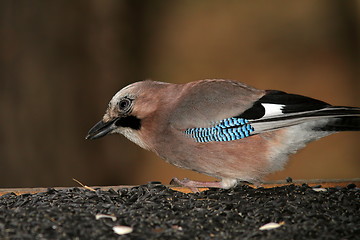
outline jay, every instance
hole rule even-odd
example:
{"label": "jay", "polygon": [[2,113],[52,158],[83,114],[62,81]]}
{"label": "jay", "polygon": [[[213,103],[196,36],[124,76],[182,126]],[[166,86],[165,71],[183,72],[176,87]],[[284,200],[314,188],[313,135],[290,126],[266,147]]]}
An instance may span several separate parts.
{"label": "jay", "polygon": [[175,183],[191,188],[206,187],[231,188],[241,181],[259,183],[265,175],[283,169],[288,160],[289,155],[304,147],[307,143],[340,131],[360,131],[360,108],[354,107],[334,106],[320,100],[276,90],[260,90],[236,81],[220,79],[208,79],[182,84],[173,84],[149,80],[137,82],[127,86],[117,92],[111,100],[105,114],[100,122],[90,129],[86,139],[94,139],[115,133],[121,134],[141,147],[154,152],[166,161],[176,166],[192,170],[221,179],[219,182],[200,182],[187,179],[181,180],[174,178]]}

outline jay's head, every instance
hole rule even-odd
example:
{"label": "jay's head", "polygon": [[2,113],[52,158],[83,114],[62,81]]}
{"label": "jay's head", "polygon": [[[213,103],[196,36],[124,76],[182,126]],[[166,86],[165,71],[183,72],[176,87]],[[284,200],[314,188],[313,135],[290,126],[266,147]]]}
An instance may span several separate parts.
{"label": "jay's head", "polygon": [[[158,95],[162,92],[161,90],[168,84],[152,81],[141,81],[127,86],[117,92],[111,100],[105,113],[102,120],[98,122],[95,126],[90,129],[85,139],[94,139],[102,137],[108,134],[116,133],[123,134],[131,140],[141,145],[138,134],[142,129],[144,120],[151,117],[160,103],[161,99]],[[145,148],[147,146],[141,146]]]}

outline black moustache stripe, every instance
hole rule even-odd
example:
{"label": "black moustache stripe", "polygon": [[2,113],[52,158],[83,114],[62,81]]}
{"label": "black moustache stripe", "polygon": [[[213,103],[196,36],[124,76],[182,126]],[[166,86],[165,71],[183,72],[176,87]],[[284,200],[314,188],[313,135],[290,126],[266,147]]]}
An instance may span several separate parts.
{"label": "black moustache stripe", "polygon": [[141,119],[138,118],[134,116],[130,115],[130,116],[123,117],[116,120],[115,125],[119,127],[127,127],[136,130],[140,130],[141,126]]}

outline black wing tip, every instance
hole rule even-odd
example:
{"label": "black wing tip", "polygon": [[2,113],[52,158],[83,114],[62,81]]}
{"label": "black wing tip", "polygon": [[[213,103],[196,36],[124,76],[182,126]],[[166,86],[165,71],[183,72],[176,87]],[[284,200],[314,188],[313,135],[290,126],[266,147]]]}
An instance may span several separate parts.
{"label": "black wing tip", "polygon": [[326,125],[319,127],[314,128],[313,130],[320,131],[331,131],[335,132],[346,131],[360,131],[360,116],[345,116],[341,117],[335,118],[329,121]]}

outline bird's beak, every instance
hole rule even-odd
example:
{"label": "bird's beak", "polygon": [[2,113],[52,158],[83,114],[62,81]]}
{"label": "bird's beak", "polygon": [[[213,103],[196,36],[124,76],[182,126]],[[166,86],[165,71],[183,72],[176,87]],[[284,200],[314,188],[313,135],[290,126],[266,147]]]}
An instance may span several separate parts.
{"label": "bird's beak", "polygon": [[115,124],[116,120],[118,120],[117,117],[116,119],[108,121],[109,122],[100,121],[91,128],[88,133],[85,139],[96,139],[104,136],[111,132],[113,130],[117,128],[117,127]]}

